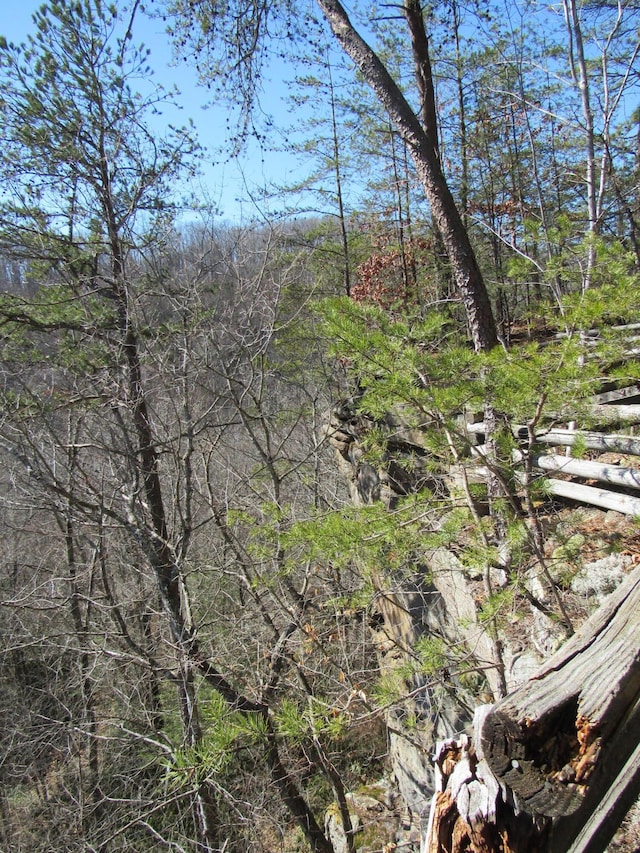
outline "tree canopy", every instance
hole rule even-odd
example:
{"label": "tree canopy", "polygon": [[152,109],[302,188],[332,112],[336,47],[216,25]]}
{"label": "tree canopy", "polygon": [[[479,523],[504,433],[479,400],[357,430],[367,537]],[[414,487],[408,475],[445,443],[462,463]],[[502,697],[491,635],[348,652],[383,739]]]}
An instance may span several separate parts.
{"label": "tree canopy", "polygon": [[[571,635],[636,560],[637,532],[630,519],[577,509],[573,476],[635,489],[637,441],[626,433],[640,377],[634,338],[639,300],[638,3],[489,4],[363,4],[176,0],[160,5],[51,0],[33,16],[33,32],[21,46],[0,41],[0,556],[0,743],[0,846],[8,851],[143,850],[313,853],[423,847],[435,776],[431,759],[436,741],[459,735],[479,704],[501,700]],[[171,28],[178,59],[192,64],[214,99],[237,111],[220,143],[242,159],[248,137],[282,148],[282,133],[264,113],[274,61],[291,68],[292,123],[283,146],[310,170],[308,180],[265,190],[281,200],[281,215],[231,224],[182,192],[203,154],[190,126],[157,130],[156,111],[180,96],[154,85],[154,56],[137,42],[149,12]],[[570,700],[550,741],[530,731],[519,739],[544,754],[534,777],[579,801],[608,742],[575,712]],[[551,814],[524,812],[511,851],[549,837]],[[625,513],[637,498],[616,493],[613,504]],[[546,453],[547,441],[568,449]]]}

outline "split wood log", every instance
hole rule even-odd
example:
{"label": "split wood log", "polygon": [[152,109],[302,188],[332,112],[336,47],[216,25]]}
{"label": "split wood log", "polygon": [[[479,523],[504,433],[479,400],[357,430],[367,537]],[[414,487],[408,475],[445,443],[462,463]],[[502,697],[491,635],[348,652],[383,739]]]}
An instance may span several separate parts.
{"label": "split wood log", "polygon": [[[421,844],[421,853],[516,853],[541,850],[543,841],[548,836],[549,820],[539,827],[527,814],[518,811],[509,792],[502,788],[488,766],[476,735],[471,739],[465,734],[458,739],[450,739],[437,744],[434,760],[436,771],[436,793],[433,798],[426,832]],[[482,706],[475,711],[474,724],[476,732],[481,728],[481,721],[492,706]]]}
{"label": "split wood log", "polygon": [[494,706],[484,707],[476,714],[473,745],[465,739],[440,745],[436,757],[442,793],[436,794],[423,851],[429,853],[522,853],[534,850],[555,853],[601,853],[640,792],[640,593],[640,570],[639,566],[561,649],[525,684]]}

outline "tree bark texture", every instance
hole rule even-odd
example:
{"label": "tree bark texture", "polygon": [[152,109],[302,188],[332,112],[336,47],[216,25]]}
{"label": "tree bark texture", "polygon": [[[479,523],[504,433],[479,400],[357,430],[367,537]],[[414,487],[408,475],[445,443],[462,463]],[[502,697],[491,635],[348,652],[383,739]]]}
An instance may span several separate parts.
{"label": "tree bark texture", "polygon": [[420,111],[423,129],[438,160],[440,159],[439,150],[437,112],[435,100],[435,90],[430,59],[428,39],[424,23],[424,18],[419,0],[404,0],[403,11],[411,37],[413,58],[420,97],[421,107]]}

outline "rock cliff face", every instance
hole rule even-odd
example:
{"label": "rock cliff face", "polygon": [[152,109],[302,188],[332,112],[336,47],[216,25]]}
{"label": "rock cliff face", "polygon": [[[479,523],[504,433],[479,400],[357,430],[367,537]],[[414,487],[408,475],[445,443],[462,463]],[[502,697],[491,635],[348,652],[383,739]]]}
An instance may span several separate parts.
{"label": "rock cliff face", "polygon": [[[498,635],[492,634],[479,614],[478,602],[487,594],[481,578],[470,573],[453,551],[439,546],[425,551],[423,561],[411,576],[393,577],[384,565],[373,568],[376,608],[369,625],[377,653],[380,673],[398,675],[421,639],[434,636],[455,647],[466,662],[465,670],[476,673],[472,684],[445,668],[435,676],[417,676],[403,686],[410,699],[387,711],[390,761],[407,816],[404,834],[397,837],[410,844],[426,825],[434,788],[433,753],[436,742],[458,735],[471,724],[474,706],[498,699],[506,686],[508,692],[533,675],[542,661],[563,640],[563,630],[549,614],[540,582],[534,577],[532,604],[525,599],[511,619],[504,619]],[[364,440],[374,423],[356,414],[354,407],[344,404],[333,412],[327,430],[340,471],[348,484],[352,501],[359,507],[381,502],[392,510],[400,499],[427,484],[435,494],[447,495],[459,486],[449,470],[437,479],[429,469],[427,452],[418,430],[405,430],[400,419],[384,424],[391,437],[388,456],[378,465],[371,464],[364,449]],[[576,571],[574,529],[583,527],[581,545],[589,542],[589,529],[602,529],[603,550],[597,551],[593,536],[593,556],[603,553],[619,534],[614,529],[625,520],[615,512],[608,523],[603,512],[589,510],[565,523],[555,518],[556,532],[548,536],[545,546],[557,569],[566,573],[565,590],[581,618],[596,604],[602,583],[596,582],[595,572]],[[601,575],[623,577],[633,560],[629,555],[607,554]],[[429,520],[430,530],[443,520]],[[583,553],[579,563],[589,565]],[[587,594],[583,587],[598,587]],[[594,596],[590,603],[584,596]]]}
{"label": "rock cliff face", "polygon": [[[483,632],[475,629],[477,619],[472,596],[461,582],[462,576],[454,556],[441,549],[431,555],[428,564],[417,566],[413,576],[392,579],[382,566],[372,574],[376,591],[376,610],[370,625],[381,675],[397,673],[421,637],[432,635],[457,642],[458,625],[463,624],[471,646],[479,657],[483,657]],[[408,812],[410,825],[418,831],[426,819],[434,789],[433,749],[435,742],[463,730],[470,720],[471,707],[467,691],[453,680],[439,681],[423,676],[414,676],[413,682],[404,686],[411,700],[387,711],[390,758],[398,788]],[[399,432],[392,452],[393,458],[387,467],[376,468],[367,461],[362,442],[372,424],[344,405],[333,413],[328,431],[339,469],[348,484],[352,501],[357,506],[369,505],[379,501],[392,510],[399,499],[422,487],[430,478],[420,460],[424,460],[425,452],[414,435],[409,437]],[[398,460],[404,454],[411,464],[403,467]],[[433,485],[445,489],[443,481]],[[410,728],[405,724],[410,716],[412,724]]]}

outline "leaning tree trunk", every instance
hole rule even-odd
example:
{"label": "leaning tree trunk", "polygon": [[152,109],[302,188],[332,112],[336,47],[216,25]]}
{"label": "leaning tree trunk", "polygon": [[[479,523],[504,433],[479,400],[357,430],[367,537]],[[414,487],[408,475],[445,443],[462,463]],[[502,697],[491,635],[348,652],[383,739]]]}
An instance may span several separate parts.
{"label": "leaning tree trunk", "polygon": [[[357,66],[364,78],[388,113],[409,150],[419,178],[425,191],[450,262],[454,278],[465,308],[468,324],[476,351],[489,350],[498,343],[498,337],[489,297],[466,230],[442,171],[437,149],[437,129],[429,125],[427,133],[395,82],[377,55],[354,28],[344,8],[338,0],[316,0],[340,45]],[[417,29],[416,21],[422,15],[415,2],[408,17],[414,50],[426,47],[426,36],[422,42],[414,36]],[[428,73],[420,76],[422,101],[427,104],[432,100],[432,79]]]}

